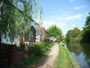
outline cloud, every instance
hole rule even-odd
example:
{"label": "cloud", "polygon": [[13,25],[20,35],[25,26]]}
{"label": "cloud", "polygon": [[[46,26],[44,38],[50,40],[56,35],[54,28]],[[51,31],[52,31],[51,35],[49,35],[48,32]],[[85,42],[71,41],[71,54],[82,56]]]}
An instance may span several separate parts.
{"label": "cloud", "polygon": [[83,14],[76,14],[74,15],[73,15],[69,16],[71,15],[66,15],[56,16],[52,17],[52,20],[65,21],[69,21],[78,19],[82,19],[83,18]]}
{"label": "cloud", "polygon": [[85,5],[80,5],[82,6],[77,6],[73,9],[77,10],[84,9],[82,8],[87,8],[89,6]]}
{"label": "cloud", "polygon": [[50,26],[55,25],[62,30],[63,34],[65,35],[66,34],[68,30],[75,28],[76,26],[77,25],[73,24],[72,25],[67,22],[73,21],[77,21],[75,20],[82,19],[84,15],[85,14],[79,14],[71,15],[67,14],[69,15],[65,14],[67,15],[64,14],[59,16],[54,16],[50,17],[47,19],[43,21],[43,27],[45,27],[45,29],[48,29]]}
{"label": "cloud", "polygon": [[83,15],[81,14],[75,14],[77,15],[69,16],[65,17],[65,20],[71,20],[82,19]]}
{"label": "cloud", "polygon": [[55,25],[62,30],[64,35],[65,35],[67,31],[66,26],[67,24],[63,22],[50,21],[46,20],[44,21],[43,22],[43,27],[44,25],[45,29],[48,29],[50,26]]}
{"label": "cloud", "polygon": [[50,26],[55,25],[59,28],[61,28],[67,25],[66,23],[53,21],[43,21],[43,24],[46,28],[47,30]]}

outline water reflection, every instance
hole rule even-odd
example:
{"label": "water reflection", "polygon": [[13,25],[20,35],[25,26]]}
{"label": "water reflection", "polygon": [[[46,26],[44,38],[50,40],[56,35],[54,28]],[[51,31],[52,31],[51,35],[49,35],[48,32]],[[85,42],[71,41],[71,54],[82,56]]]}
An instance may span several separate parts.
{"label": "water reflection", "polygon": [[81,68],[90,68],[90,44],[86,44],[74,43],[66,43],[66,45],[68,49],[71,53],[72,55],[80,65]]}

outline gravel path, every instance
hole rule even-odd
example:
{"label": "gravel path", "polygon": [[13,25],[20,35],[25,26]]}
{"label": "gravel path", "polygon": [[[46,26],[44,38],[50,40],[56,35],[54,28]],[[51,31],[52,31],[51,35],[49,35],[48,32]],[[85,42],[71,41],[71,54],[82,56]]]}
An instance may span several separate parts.
{"label": "gravel path", "polygon": [[39,66],[37,67],[40,68],[53,68],[54,61],[55,61],[58,55],[59,51],[59,45],[57,44],[55,44],[51,50],[51,51],[46,58],[44,62],[45,63],[43,63]]}

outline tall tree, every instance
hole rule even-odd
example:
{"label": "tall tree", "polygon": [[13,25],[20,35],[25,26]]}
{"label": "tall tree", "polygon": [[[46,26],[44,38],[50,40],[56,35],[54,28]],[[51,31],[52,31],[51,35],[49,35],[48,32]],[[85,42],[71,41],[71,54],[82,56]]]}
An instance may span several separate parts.
{"label": "tall tree", "polygon": [[85,27],[83,29],[83,36],[82,34],[83,38],[82,41],[85,42],[90,43],[90,13],[89,11],[89,16],[87,18],[85,23]]}
{"label": "tall tree", "polygon": [[80,42],[81,38],[81,36],[82,32],[77,28],[72,29],[74,30],[69,30],[66,35],[66,41],[71,42]]}
{"label": "tall tree", "polygon": [[47,30],[50,35],[51,38],[52,36],[58,39],[59,42],[63,40],[64,38],[62,34],[62,33],[61,29],[58,28],[54,25],[52,26],[48,29]]}

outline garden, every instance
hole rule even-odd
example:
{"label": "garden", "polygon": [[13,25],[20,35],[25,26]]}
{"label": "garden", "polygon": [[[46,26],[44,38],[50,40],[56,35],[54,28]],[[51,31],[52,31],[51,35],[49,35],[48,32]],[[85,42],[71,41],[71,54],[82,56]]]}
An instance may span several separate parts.
{"label": "garden", "polygon": [[[1,52],[0,50],[0,60],[3,59],[1,60],[5,62],[1,65],[5,65],[6,67],[10,67],[11,66],[17,68],[22,67],[23,68],[27,68],[29,66],[33,67],[33,65],[34,67],[36,63],[38,63],[42,58],[43,60],[43,56],[44,57],[49,53],[50,49],[54,44],[54,43],[51,44],[47,42],[42,42],[44,43],[33,44],[33,46],[28,46],[28,48],[27,46],[28,50],[25,50],[25,45],[23,44],[24,45],[20,45],[20,47],[17,47],[16,45],[16,49],[11,48],[8,47],[11,45],[6,44],[2,44],[0,48]],[[12,51],[11,53],[10,48],[12,50]],[[13,51],[14,49],[14,53]],[[12,54],[14,55],[11,55]]]}

